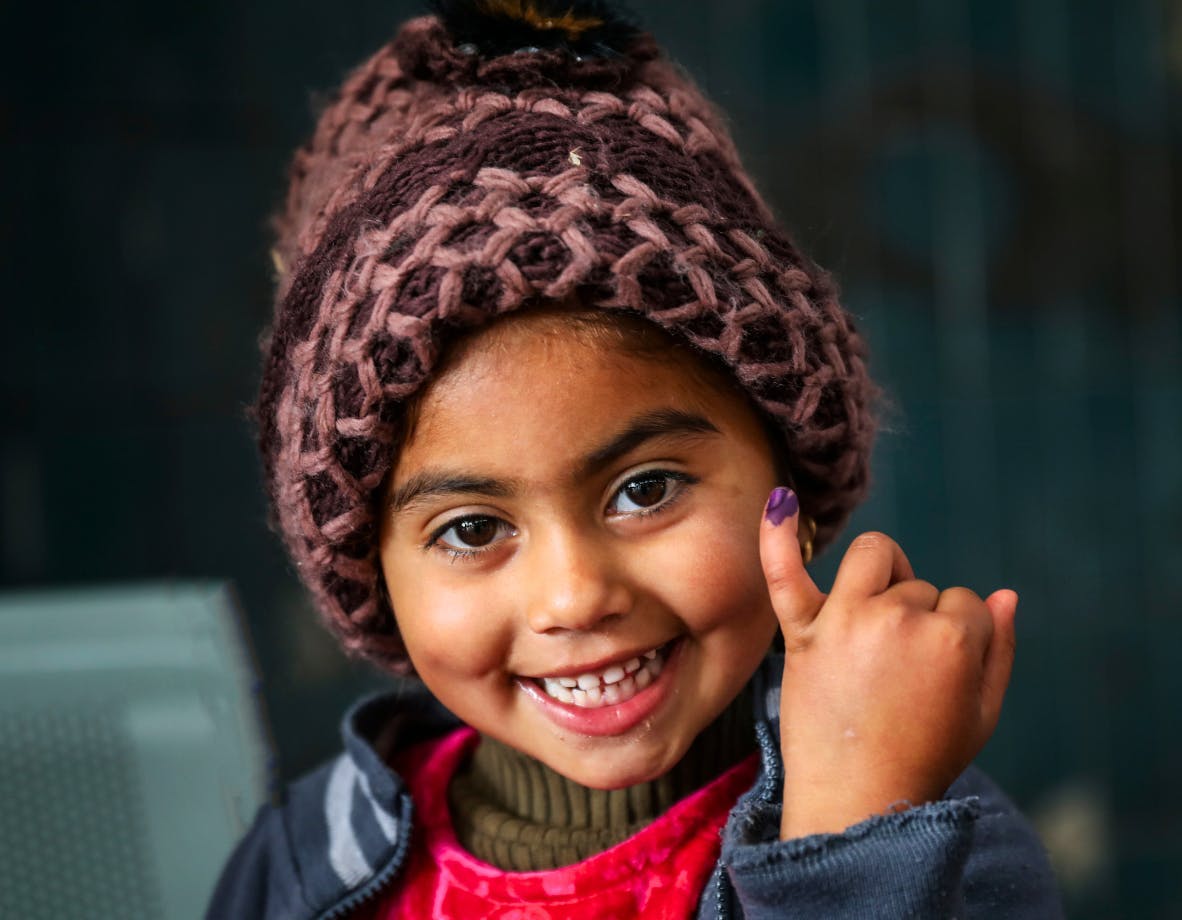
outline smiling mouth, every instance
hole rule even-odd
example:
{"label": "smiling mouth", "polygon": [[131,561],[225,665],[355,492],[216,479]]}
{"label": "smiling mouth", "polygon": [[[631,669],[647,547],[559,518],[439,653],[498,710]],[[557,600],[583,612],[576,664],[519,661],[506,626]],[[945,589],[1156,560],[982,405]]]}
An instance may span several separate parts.
{"label": "smiling mouth", "polygon": [[604,669],[570,676],[548,677],[534,680],[547,695],[558,701],[583,708],[596,708],[618,704],[624,702],[649,686],[661,672],[673,643],[669,642],[622,663],[610,665]]}

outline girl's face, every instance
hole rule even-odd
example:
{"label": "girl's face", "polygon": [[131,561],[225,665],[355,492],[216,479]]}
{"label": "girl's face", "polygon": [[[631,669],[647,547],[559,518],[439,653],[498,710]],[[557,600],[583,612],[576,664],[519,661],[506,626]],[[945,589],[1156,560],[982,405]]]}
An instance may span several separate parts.
{"label": "girl's face", "polygon": [[731,702],[754,671],[777,630],[758,556],[758,528],[764,502],[775,481],[771,451],[757,417],[740,397],[689,368],[686,356],[634,357],[547,319],[525,315],[504,322],[467,342],[421,396],[414,425],[390,479],[380,541],[381,564],[401,633],[418,674],[438,699],[462,720],[588,787],[617,788],[656,778],[675,766],[698,734]]}

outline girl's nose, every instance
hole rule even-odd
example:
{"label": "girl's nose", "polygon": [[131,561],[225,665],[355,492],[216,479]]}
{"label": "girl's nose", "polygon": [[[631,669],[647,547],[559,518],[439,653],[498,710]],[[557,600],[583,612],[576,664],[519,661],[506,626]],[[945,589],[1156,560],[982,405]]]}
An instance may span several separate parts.
{"label": "girl's nose", "polygon": [[628,614],[633,606],[633,593],[611,552],[592,540],[582,540],[564,534],[552,536],[534,546],[527,596],[526,618],[531,629],[540,633],[562,630],[583,631],[592,629],[606,619]]}

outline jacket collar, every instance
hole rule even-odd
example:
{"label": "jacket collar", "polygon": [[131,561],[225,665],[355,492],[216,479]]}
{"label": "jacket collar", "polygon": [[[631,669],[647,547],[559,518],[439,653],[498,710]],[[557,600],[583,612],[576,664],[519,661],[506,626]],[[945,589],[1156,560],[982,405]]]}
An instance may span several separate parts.
{"label": "jacket collar", "polygon": [[461,724],[416,680],[398,679],[390,691],[362,699],[345,714],[341,731],[345,749],[339,756],[290,787],[284,814],[286,836],[310,918],[343,917],[386,885],[402,866],[409,844],[414,811],[413,802],[401,778],[386,763],[384,755],[447,732]]}

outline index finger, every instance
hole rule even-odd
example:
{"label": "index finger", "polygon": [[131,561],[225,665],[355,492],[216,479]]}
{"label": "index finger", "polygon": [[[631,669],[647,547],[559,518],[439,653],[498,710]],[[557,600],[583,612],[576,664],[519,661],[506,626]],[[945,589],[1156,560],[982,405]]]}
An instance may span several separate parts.
{"label": "index finger", "polygon": [[840,600],[860,600],[880,594],[896,583],[913,579],[914,575],[911,565],[898,543],[885,534],[874,532],[867,532],[858,536],[849,547],[838,569],[830,596]]}

